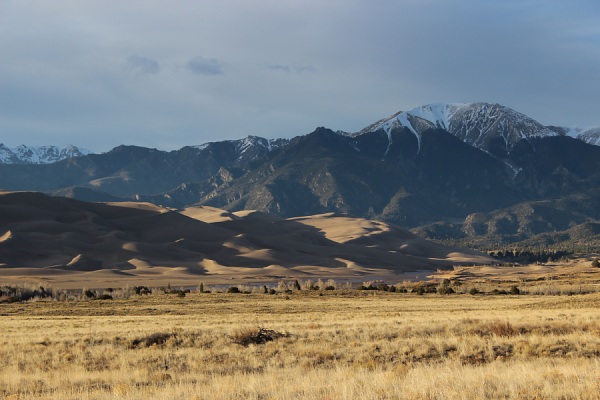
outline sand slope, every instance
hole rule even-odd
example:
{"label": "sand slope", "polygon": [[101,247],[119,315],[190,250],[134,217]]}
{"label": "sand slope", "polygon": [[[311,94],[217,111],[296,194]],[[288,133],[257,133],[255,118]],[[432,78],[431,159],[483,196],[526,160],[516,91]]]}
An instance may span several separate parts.
{"label": "sand slope", "polygon": [[232,213],[210,207],[199,207],[176,211],[145,203],[92,203],[63,198],[56,198],[33,192],[0,192],[0,276],[43,279],[59,284],[89,282],[90,286],[120,282],[189,280],[198,278],[256,280],[289,277],[355,277],[392,274],[417,270],[432,270],[459,264],[476,264],[490,262],[489,258],[480,253],[443,247],[419,238],[405,230],[385,223],[329,214],[287,219],[281,219],[259,212],[247,211]]}

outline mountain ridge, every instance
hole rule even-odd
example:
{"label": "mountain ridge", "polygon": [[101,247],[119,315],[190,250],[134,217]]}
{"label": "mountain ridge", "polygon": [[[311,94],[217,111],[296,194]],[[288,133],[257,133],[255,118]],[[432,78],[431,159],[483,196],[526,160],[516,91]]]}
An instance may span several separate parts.
{"label": "mountain ridge", "polygon": [[[545,126],[531,118],[510,108],[496,103],[477,102],[473,103],[432,103],[419,106],[407,111],[400,111],[379,120],[354,133],[336,132],[340,134],[355,137],[382,129],[387,133],[391,128],[408,127],[418,139],[421,131],[428,129],[440,128],[449,131],[467,143],[486,151],[485,136],[491,132],[497,134],[506,133],[504,139],[511,143],[523,138],[560,135],[572,137],[593,145],[600,145],[600,126],[581,128],[572,128],[560,126]],[[14,148],[10,148],[0,143],[0,164],[47,164],[78,156],[99,154],[73,145],[61,146],[32,146],[20,145]],[[286,146],[292,139],[279,138],[269,139],[249,134],[246,138],[207,142],[199,145],[187,145],[178,150],[186,148],[202,150],[219,143],[229,143],[234,145],[240,155],[253,148],[262,148],[268,151]],[[475,138],[474,131],[480,131]],[[119,145],[111,150],[115,149],[124,145]]]}
{"label": "mountain ridge", "polygon": [[[581,194],[572,204],[586,210],[594,197],[585,195],[600,184],[600,147],[572,137],[574,131],[544,126],[524,115],[498,104],[469,103],[430,105],[382,119],[355,133],[336,131],[321,127],[310,133],[290,139],[271,140],[255,136],[185,147],[170,152],[136,146],[119,146],[108,152],[67,159],[50,164],[0,164],[0,187],[11,190],[33,190],[95,201],[146,201],[173,208],[203,205],[221,208],[233,213],[245,209],[257,209],[283,218],[332,212],[385,221],[410,228],[416,228],[444,221],[463,221],[463,226],[449,231],[456,232],[469,225],[465,219],[474,214],[483,215],[491,221],[498,219],[492,212],[507,209],[519,203],[539,201]],[[573,217],[572,224],[595,222],[595,210],[581,219]],[[423,229],[422,233],[438,239],[436,229]],[[549,220],[541,224],[549,229],[559,229]]]}

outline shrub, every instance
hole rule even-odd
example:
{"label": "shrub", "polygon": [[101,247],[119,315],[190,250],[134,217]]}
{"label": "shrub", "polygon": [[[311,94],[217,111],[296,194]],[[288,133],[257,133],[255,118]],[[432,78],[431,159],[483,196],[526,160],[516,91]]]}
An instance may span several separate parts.
{"label": "shrub", "polygon": [[247,347],[251,344],[263,344],[270,341],[283,337],[287,337],[290,335],[272,330],[261,328],[243,328],[233,333],[230,337],[234,343]]}
{"label": "shrub", "polygon": [[[136,295],[148,295],[151,293],[150,289],[146,286],[134,286],[133,289]],[[170,284],[169,287],[170,289]]]}
{"label": "shrub", "polygon": [[96,298],[96,294],[93,291],[89,290],[85,290],[83,293],[86,298],[89,299]]}
{"label": "shrub", "polygon": [[234,286],[227,288],[227,293],[241,293],[240,289],[238,287]]}
{"label": "shrub", "polygon": [[442,295],[447,295],[456,293],[455,290],[450,287],[442,287],[438,288],[438,293]]}
{"label": "shrub", "polygon": [[382,283],[377,285],[377,290],[382,291],[388,291],[389,287],[387,284]]}
{"label": "shrub", "polygon": [[497,336],[506,337],[510,337],[515,335],[518,333],[508,321],[504,322],[497,321],[490,324],[489,329],[490,333]]}
{"label": "shrub", "polygon": [[472,288],[469,290],[469,294],[471,295],[475,295],[479,294],[479,290],[476,288]]}
{"label": "shrub", "polygon": [[95,299],[100,300],[113,300],[113,297],[111,295],[107,294],[103,294],[99,296]]}
{"label": "shrub", "polygon": [[173,333],[157,332],[141,338],[134,339],[131,343],[131,347],[144,347],[142,346],[149,347],[154,345],[157,346],[163,345],[169,340],[176,335]]}
{"label": "shrub", "polygon": [[333,286],[329,285],[330,286],[326,286],[324,289],[324,290],[329,291],[337,289]]}
{"label": "shrub", "polygon": [[510,294],[515,295],[519,295],[521,293],[519,288],[516,286],[512,286],[510,289]]}
{"label": "shrub", "polygon": [[592,263],[592,267],[599,268],[600,268],[600,261],[597,259],[595,259]]}

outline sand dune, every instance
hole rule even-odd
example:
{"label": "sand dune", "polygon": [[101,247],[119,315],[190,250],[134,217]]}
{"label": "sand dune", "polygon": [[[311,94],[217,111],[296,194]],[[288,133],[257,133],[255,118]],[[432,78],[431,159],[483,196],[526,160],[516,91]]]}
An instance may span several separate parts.
{"label": "sand dune", "polygon": [[191,218],[200,220],[204,222],[210,223],[227,221],[234,220],[240,218],[234,214],[218,208],[207,206],[200,206],[198,207],[192,207],[181,210],[180,213],[186,216]]}
{"label": "sand dune", "polygon": [[417,270],[433,270],[458,264],[483,263],[492,261],[481,253],[448,248],[421,239],[407,231],[385,223],[330,214],[284,219],[253,211],[231,213],[211,207],[188,208],[180,212],[145,203],[91,203],[27,192],[0,192],[0,275],[7,279],[23,279],[28,277],[50,282],[59,286],[139,284],[184,283],[203,281],[260,280],[290,277],[335,277],[358,278],[365,276],[388,275]]}

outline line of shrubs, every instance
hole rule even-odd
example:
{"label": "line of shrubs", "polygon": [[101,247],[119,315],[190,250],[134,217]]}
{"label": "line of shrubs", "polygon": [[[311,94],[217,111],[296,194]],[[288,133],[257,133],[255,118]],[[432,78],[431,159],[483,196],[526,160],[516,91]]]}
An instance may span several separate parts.
{"label": "line of shrubs", "polygon": [[27,301],[36,298],[42,299],[53,298],[55,295],[54,290],[45,288],[42,286],[36,287],[14,286],[0,286],[0,303],[11,303],[23,301]]}

